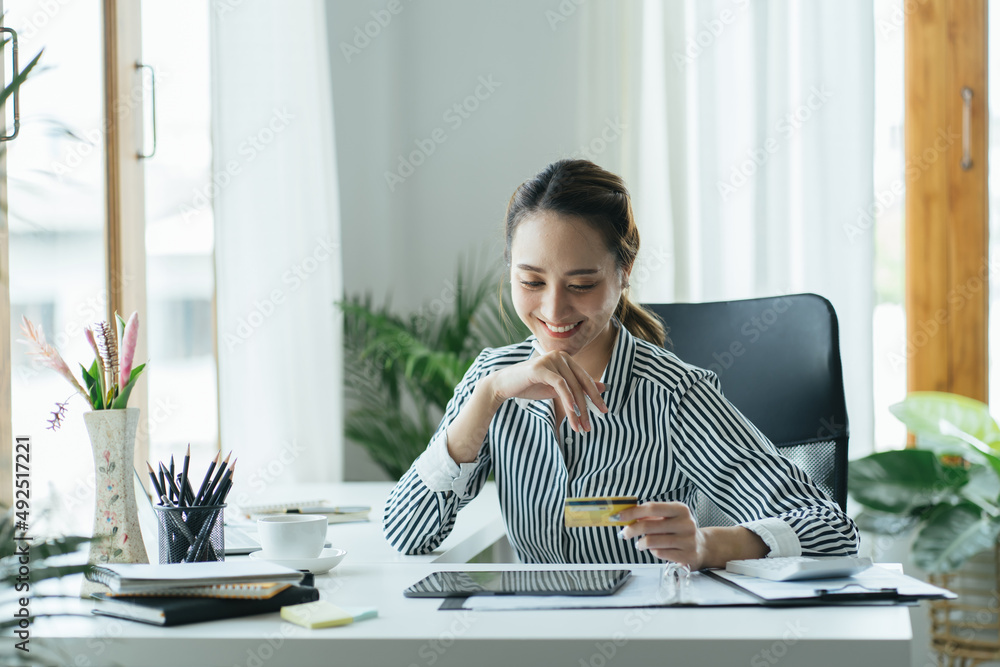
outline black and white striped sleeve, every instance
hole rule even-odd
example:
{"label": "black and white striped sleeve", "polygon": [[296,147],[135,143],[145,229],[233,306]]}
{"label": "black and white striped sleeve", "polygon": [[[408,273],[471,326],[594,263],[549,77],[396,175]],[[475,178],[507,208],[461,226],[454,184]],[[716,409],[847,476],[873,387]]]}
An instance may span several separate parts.
{"label": "black and white striped sleeve", "polygon": [[721,394],[717,377],[710,373],[696,371],[688,374],[669,400],[668,414],[673,423],[672,450],[682,471],[734,521],[759,535],[770,548],[769,557],[807,555],[855,555],[858,547],[858,532],[854,523],[839,506],[812,482],[803,470],[781,455],[770,441],[755,427]]}
{"label": "black and white striped sleeve", "polygon": [[488,444],[484,443],[476,460],[469,463],[456,464],[447,452],[447,428],[469,399],[478,380],[488,373],[485,364],[490,350],[484,350],[466,373],[446,407],[445,414],[427,448],[414,462],[390,493],[383,518],[383,531],[388,542],[398,551],[410,555],[429,553],[439,546],[453,529],[459,511],[480,492],[493,467]]}

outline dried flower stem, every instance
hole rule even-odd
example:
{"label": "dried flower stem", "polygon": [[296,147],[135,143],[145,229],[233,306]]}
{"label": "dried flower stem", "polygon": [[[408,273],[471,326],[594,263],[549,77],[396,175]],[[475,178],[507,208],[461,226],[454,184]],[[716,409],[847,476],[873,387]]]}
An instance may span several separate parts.
{"label": "dried flower stem", "polygon": [[106,320],[94,325],[95,340],[99,351],[99,357],[103,362],[103,373],[106,380],[105,388],[108,400],[113,399],[116,394],[119,366],[117,336]]}
{"label": "dried flower stem", "polygon": [[46,429],[55,431],[60,427],[65,416],[69,401],[68,397],[65,402],[56,402],[57,410],[52,412],[52,418],[48,420],[49,425]]}
{"label": "dried flower stem", "polygon": [[66,363],[55,349],[46,340],[41,326],[36,327],[26,317],[22,317],[21,330],[28,339],[19,341],[28,346],[28,353],[36,358],[44,365],[54,370],[70,382],[75,390],[79,393],[90,403],[90,396],[70,371]]}

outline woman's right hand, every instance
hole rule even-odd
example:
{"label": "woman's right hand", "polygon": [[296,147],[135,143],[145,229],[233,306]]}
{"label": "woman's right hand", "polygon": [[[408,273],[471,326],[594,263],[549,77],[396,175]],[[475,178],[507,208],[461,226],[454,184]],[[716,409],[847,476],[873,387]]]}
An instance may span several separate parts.
{"label": "woman's right hand", "polygon": [[554,399],[560,403],[571,427],[577,432],[590,431],[591,425],[586,405],[587,396],[601,412],[607,412],[607,407],[601,395],[606,388],[604,384],[595,380],[569,355],[562,351],[553,351],[535,356],[528,360],[502,369],[484,378],[491,392],[497,407],[509,398],[521,398],[533,400]]}

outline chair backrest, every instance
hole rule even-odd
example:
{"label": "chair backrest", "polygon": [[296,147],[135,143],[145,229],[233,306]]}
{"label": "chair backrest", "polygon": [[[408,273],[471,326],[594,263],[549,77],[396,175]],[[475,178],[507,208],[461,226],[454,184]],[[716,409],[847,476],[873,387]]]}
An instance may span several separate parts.
{"label": "chair backrest", "polygon": [[[719,377],[724,395],[779,448],[780,452],[804,469],[842,508],[846,509],[847,487],[848,422],[844,392],[837,317],[830,301],[813,293],[710,303],[645,304],[646,308],[661,318],[668,329],[668,341],[665,346],[689,364],[714,371]],[[722,525],[732,522],[703,495],[696,500],[699,525]]]}

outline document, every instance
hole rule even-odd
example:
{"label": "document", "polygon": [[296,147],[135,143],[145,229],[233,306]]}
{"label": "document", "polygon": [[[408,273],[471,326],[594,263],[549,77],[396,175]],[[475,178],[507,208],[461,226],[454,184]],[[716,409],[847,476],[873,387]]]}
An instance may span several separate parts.
{"label": "document", "polygon": [[670,606],[732,606],[759,605],[760,601],[753,596],[698,572],[691,574],[687,583],[673,584],[662,577],[662,567],[656,566],[648,568],[632,569],[632,576],[616,594],[609,596],[473,596],[464,599],[461,608],[487,611],[546,609],[651,607]]}
{"label": "document", "polygon": [[816,580],[786,581],[773,581],[733,573],[722,570],[712,570],[711,576],[726,580],[753,594],[766,603],[821,603],[826,604],[851,601],[867,601],[888,600],[902,603],[924,599],[953,599],[957,597],[954,593],[898,572],[876,565],[850,577]]}
{"label": "document", "polygon": [[834,579],[778,582],[716,570],[694,573],[676,583],[672,578],[664,578],[662,566],[632,568],[632,576],[617,594],[609,596],[586,597],[576,596],[476,596],[446,600],[440,609],[466,609],[483,611],[688,606],[876,605],[904,604],[923,599],[956,598],[954,593],[884,567],[874,566],[854,576]]}

